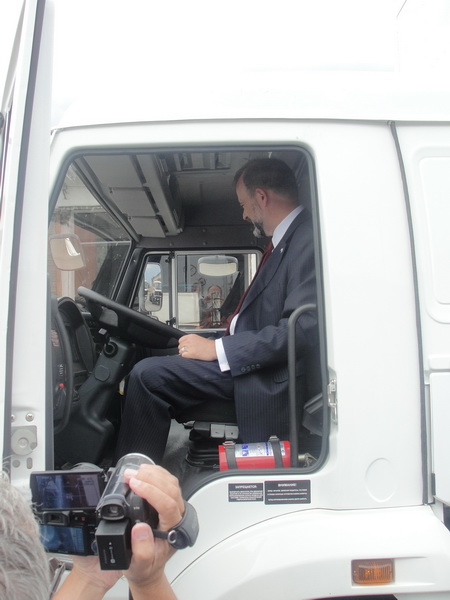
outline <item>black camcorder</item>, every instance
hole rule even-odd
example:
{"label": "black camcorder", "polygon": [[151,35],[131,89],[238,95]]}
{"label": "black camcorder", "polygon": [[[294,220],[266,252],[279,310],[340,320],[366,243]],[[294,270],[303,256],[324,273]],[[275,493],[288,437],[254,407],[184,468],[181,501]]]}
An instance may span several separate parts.
{"label": "black camcorder", "polygon": [[191,505],[186,503],[186,510],[182,521],[169,532],[162,532],[156,529],[158,522],[158,515],[155,509],[133,492],[125,481],[124,474],[126,469],[136,469],[142,464],[154,464],[152,460],[141,454],[126,454],[108,474],[94,465],[80,464],[70,470],[35,472],[30,475],[30,483],[32,494],[33,510],[40,524],[42,542],[49,552],[84,556],[98,554],[101,570],[124,570],[129,567],[131,559],[131,529],[137,522],[146,522],[152,527],[155,537],[165,538],[176,548],[183,548],[194,543],[198,533],[198,523],[195,511]]}
{"label": "black camcorder", "polygon": [[146,522],[155,530],[158,523],[158,514],[147,502],[132,491],[124,479],[124,470],[129,469],[136,469],[141,464],[155,464],[144,455],[134,454],[128,454],[118,462],[97,505],[96,510],[98,525],[96,532],[97,549],[101,568],[105,570],[118,570],[127,569],[131,560],[131,529],[137,522]]}

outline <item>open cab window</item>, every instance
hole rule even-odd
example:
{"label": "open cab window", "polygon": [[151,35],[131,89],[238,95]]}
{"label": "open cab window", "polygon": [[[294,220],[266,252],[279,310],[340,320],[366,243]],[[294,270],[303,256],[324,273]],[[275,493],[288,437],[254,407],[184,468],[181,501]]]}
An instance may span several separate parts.
{"label": "open cab window", "polygon": [[[186,333],[195,333],[212,338],[223,336],[242,295],[252,280],[268,240],[255,238],[252,225],[243,220],[242,209],[237,201],[233,180],[235,172],[251,158],[273,156],[283,159],[295,173],[303,206],[317,220],[313,200],[314,178],[311,156],[302,149],[255,148],[249,149],[157,150],[140,148],[138,152],[118,147],[108,151],[92,149],[77,153],[61,180],[63,185],[55,191],[50,219],[48,268],[53,302],[52,332],[55,446],[55,466],[85,462],[107,465],[111,462],[121,422],[122,407],[127,391],[127,377],[136,362],[143,358],[178,353],[178,337]],[[174,422],[166,451],[165,464],[182,479],[192,465],[218,470],[218,446],[230,435],[237,440],[236,414],[214,414],[214,433],[195,430],[196,416]],[[323,445],[322,396],[319,392],[305,407],[295,407],[292,426],[300,437],[295,467],[318,465]],[[320,291],[320,266],[317,261],[318,285]],[[181,460],[175,450],[183,447]],[[295,405],[295,387],[291,404]]]}

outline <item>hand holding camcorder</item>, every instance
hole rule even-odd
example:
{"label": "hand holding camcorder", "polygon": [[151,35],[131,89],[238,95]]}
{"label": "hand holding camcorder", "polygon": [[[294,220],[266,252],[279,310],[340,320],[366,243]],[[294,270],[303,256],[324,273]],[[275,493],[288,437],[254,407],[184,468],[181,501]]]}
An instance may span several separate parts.
{"label": "hand holding camcorder", "polygon": [[101,570],[127,570],[131,560],[131,529],[137,522],[146,522],[152,527],[154,536],[165,539],[178,550],[194,544],[198,534],[198,523],[195,509],[189,504],[185,502],[185,512],[181,521],[169,531],[164,532],[157,529],[158,517],[156,510],[143,499],[132,491],[125,479],[124,473],[128,469],[137,470],[141,464],[154,464],[152,460],[141,454],[128,454],[120,460],[108,478],[102,470],[92,465],[80,465],[70,470],[35,473],[31,474],[30,482],[32,493],[33,509],[40,523],[42,540],[47,551],[64,554],[85,555],[98,554]]}

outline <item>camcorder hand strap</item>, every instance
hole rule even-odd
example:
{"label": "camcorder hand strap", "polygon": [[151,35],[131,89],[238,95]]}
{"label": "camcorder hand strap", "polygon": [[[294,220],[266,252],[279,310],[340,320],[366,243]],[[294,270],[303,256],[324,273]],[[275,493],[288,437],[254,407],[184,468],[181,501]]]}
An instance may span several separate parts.
{"label": "camcorder hand strap", "polygon": [[182,518],[180,522],[168,531],[163,531],[155,529],[153,533],[156,538],[164,539],[176,549],[183,549],[194,544],[197,538],[199,530],[199,527],[197,515],[195,508],[189,503],[185,502],[185,510]]}

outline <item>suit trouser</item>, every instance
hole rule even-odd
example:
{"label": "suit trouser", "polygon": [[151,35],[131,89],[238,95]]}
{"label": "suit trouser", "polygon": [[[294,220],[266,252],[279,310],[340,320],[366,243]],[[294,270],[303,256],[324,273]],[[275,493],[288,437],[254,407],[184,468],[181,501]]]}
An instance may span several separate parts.
{"label": "suit trouser", "polygon": [[216,361],[209,362],[187,359],[177,355],[147,358],[137,363],[132,370],[128,381],[126,398],[115,456],[115,461],[130,452],[138,452],[146,455],[160,465],[165,449],[172,418],[176,418],[177,414],[206,401],[225,400],[233,401],[233,379],[228,372],[222,373]]}

